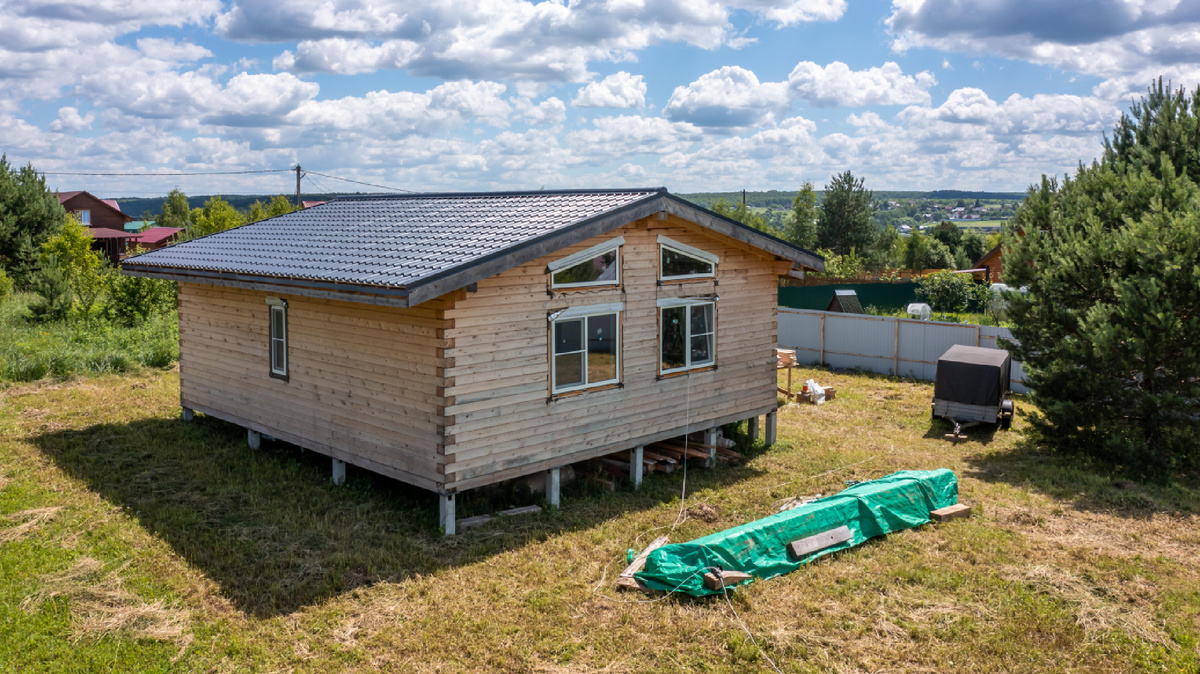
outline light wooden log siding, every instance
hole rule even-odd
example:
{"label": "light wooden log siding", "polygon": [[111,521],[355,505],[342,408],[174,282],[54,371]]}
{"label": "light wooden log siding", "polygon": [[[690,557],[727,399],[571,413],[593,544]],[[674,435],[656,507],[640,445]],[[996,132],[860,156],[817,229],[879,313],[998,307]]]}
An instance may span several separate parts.
{"label": "light wooden log siding", "polygon": [[[479,282],[476,292],[453,292],[447,304],[445,479],[447,489],[466,488],[611,451],[628,448],[684,430],[685,415],[694,430],[771,411],[776,405],[775,368],[777,281],[791,266],[762,251],[672,217],[640,221]],[[617,302],[626,304],[621,319],[621,387],[562,396],[549,403],[549,312],[566,307]],[[709,295],[717,293],[717,369],[658,380],[658,298]],[[626,237],[621,254],[621,287],[548,291],[546,264],[619,235]],[[657,285],[659,234],[720,256],[716,279]]]}
{"label": "light wooden log siding", "polygon": [[438,491],[442,486],[445,393],[443,389],[446,339],[445,300],[439,298],[409,310],[270,293],[288,301],[288,382],[269,377],[267,292],[181,282],[179,288],[181,404],[406,482]]}

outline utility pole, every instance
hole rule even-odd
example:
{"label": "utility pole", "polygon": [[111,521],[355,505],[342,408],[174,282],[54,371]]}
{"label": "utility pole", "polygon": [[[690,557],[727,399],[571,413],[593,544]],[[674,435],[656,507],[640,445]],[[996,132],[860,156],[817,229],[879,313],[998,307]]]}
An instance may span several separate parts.
{"label": "utility pole", "polygon": [[746,207],[746,191],[744,188],[742,191],[742,210],[745,211]]}
{"label": "utility pole", "polygon": [[298,210],[302,207],[301,196],[301,167],[298,163],[295,168],[296,176],[296,207]]}

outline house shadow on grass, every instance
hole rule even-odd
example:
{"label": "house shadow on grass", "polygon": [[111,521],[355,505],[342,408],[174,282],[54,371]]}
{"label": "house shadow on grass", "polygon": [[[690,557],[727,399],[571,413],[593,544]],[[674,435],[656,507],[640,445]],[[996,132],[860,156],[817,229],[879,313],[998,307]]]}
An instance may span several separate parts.
{"label": "house shadow on grass", "polygon": [[[220,586],[221,594],[247,615],[266,617],[287,614],[358,587],[471,563],[564,532],[588,528],[627,512],[654,507],[679,497],[681,474],[649,475],[638,492],[618,487],[614,494],[578,481],[562,487],[563,509],[508,519],[447,538],[437,531],[437,504],[435,494],[348,465],[346,485],[331,485],[329,457],[283,443],[263,442],[261,450],[248,449],[243,428],[199,415],[193,423],[159,418],[42,433],[33,439],[41,451],[67,473],[124,511]],[[457,500],[459,518],[539,502],[540,497],[527,491],[494,489],[464,492]],[[689,473],[689,489],[717,488],[750,478],[762,472],[745,466],[724,466]]]}
{"label": "house shadow on grass", "polygon": [[980,453],[966,457],[965,461],[971,468],[962,474],[985,482],[1004,483],[1034,490],[1081,511],[1100,512],[1127,518],[1140,519],[1151,517],[1157,513],[1188,515],[1200,513],[1200,481],[1193,476],[1162,483],[1137,480],[1110,466],[1091,463],[1082,458],[1060,455],[1039,447],[1030,438],[1023,438],[1012,447],[1001,451]]}

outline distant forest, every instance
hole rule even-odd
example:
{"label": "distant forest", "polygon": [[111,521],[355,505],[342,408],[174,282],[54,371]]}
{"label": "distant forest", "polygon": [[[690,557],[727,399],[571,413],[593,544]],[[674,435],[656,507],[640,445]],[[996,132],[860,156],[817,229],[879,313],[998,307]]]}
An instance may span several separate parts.
{"label": "distant forest", "polygon": [[[155,218],[161,211],[168,196],[164,195],[160,197],[144,198],[101,197],[105,198],[115,198],[122,212],[139,219],[146,213],[151,214],[151,219]],[[213,196],[219,196],[239,211],[247,211],[252,203],[256,201],[268,202],[281,193],[257,195],[188,195],[189,208],[200,208]],[[302,193],[302,201],[324,201],[333,199],[339,196],[349,196],[354,193],[336,193],[316,194]],[[283,194],[289,201],[294,202],[295,194]]]}
{"label": "distant forest", "polygon": [[[1023,192],[997,192],[946,190],[924,191],[894,191],[874,190],[875,201],[926,200],[994,200],[1021,201],[1027,195]],[[749,191],[745,193],[747,206],[751,208],[791,208],[797,191]],[[708,208],[720,198],[730,204],[741,203],[742,191],[736,192],[715,192],[683,193],[678,196]],[[823,191],[817,190],[818,200],[823,196]]]}
{"label": "distant forest", "polygon": [[[1022,192],[996,192],[947,190],[925,191],[886,191],[878,190],[873,192],[877,201],[890,201],[927,199],[940,200],[993,200],[1022,201],[1026,194]],[[746,191],[747,206],[754,208],[790,209],[797,191]],[[156,216],[161,211],[167,195],[151,198],[115,197],[122,211],[138,219],[147,212]],[[685,193],[677,195],[704,207],[709,207],[720,198],[731,204],[741,203],[742,191],[732,192],[713,192]],[[256,195],[219,195],[239,211],[246,211],[254,201],[268,202],[278,194]],[[315,194],[303,193],[302,199],[308,201],[325,201],[341,196],[349,196],[357,193],[333,193]],[[188,195],[190,208],[201,207],[212,195]],[[290,200],[294,200],[294,194],[284,194]],[[818,190],[818,199],[824,193]]]}

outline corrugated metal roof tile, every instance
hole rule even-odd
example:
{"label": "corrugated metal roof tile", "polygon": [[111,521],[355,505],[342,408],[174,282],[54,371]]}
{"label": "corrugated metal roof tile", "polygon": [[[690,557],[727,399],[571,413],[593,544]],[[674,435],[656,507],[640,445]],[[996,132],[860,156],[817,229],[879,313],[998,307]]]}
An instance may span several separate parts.
{"label": "corrugated metal roof tile", "polygon": [[535,238],[661,193],[656,189],[560,191],[556,192],[456,194],[352,197],[335,200],[314,207],[129,258],[125,264],[153,268],[214,271],[270,277],[406,288],[415,281],[467,264],[476,259],[509,248],[515,248]]}

